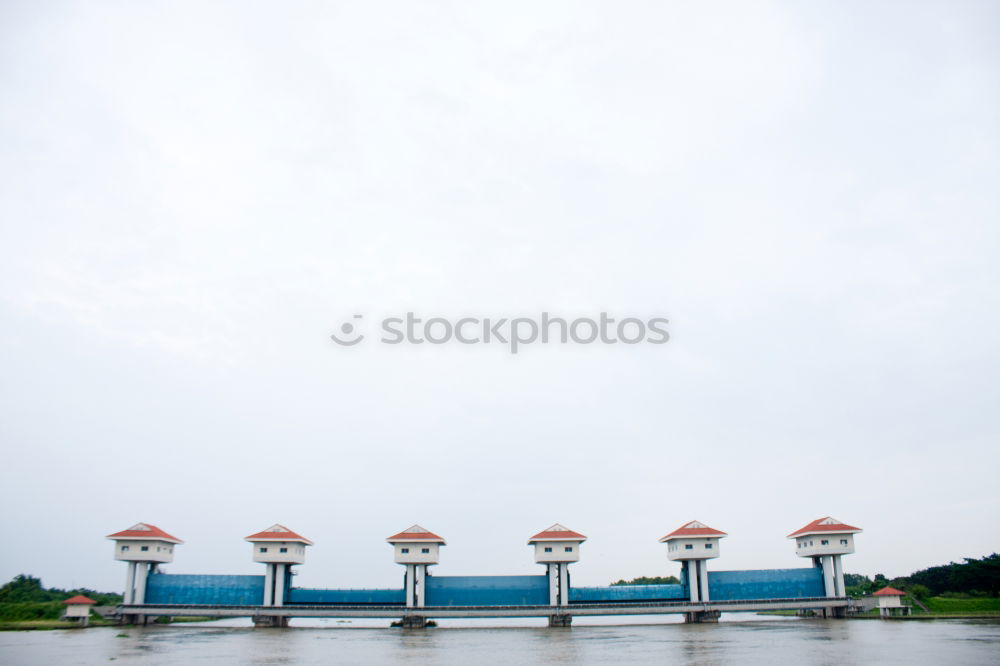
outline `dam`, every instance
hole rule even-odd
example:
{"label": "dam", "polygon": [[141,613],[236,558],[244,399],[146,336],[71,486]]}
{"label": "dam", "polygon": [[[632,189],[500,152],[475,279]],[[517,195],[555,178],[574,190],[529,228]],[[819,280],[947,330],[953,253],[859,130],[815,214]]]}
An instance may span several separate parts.
{"label": "dam", "polygon": [[795,541],[797,555],[809,560],[812,566],[787,569],[708,571],[708,562],[720,556],[720,541],[727,534],[694,520],[659,539],[666,545],[668,559],[683,564],[678,585],[617,585],[597,587],[572,587],[569,566],[578,560],[586,537],[557,523],[529,538],[537,564],[545,566],[543,575],[433,576],[428,569],[438,563],[444,539],[417,524],[386,539],[393,548],[395,562],[405,567],[401,587],[378,589],[328,589],[300,588],[292,585],[292,566],[304,564],[306,548],[314,543],[281,524],[249,536],[254,561],[265,565],[264,575],[202,575],[162,573],[158,565],[173,561],[174,548],[184,542],[153,525],[143,522],[107,537],[115,542],[115,558],[127,563],[125,594],[119,612],[123,622],[143,624],[158,616],[250,617],[257,626],[287,626],[291,617],[388,618],[415,629],[436,618],[547,617],[550,626],[570,626],[573,616],[683,614],[686,622],[715,622],[722,612],[755,612],[773,610],[814,611],[825,617],[843,617],[851,603],[845,592],[841,556],[854,551],[854,536],[862,530],[829,517],[817,519],[787,536]]}

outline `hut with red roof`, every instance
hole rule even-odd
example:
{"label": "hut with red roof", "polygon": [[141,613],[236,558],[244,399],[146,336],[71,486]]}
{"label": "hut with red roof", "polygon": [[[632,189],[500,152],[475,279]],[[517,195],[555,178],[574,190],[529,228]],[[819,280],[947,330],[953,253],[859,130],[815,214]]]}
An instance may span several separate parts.
{"label": "hut with red roof", "polygon": [[155,570],[159,564],[173,562],[174,546],[184,542],[154,525],[140,522],[122,531],[111,534],[105,537],[115,542],[114,557],[118,560],[128,562],[127,577],[123,603],[128,604],[144,604],[146,583],[149,573]]}
{"label": "hut with red roof", "polygon": [[439,547],[447,544],[444,539],[417,524],[389,537],[385,540],[394,547],[395,562],[406,566],[405,583],[405,598],[407,607],[422,607],[426,605],[425,583],[427,567],[439,563]]}
{"label": "hut with red roof", "polygon": [[535,563],[545,564],[549,583],[549,602],[551,606],[567,606],[569,602],[569,583],[568,564],[580,560],[580,546],[588,537],[557,523],[530,537],[528,544],[534,546]]}
{"label": "hut with red roof", "polygon": [[825,591],[827,597],[846,597],[843,567],[841,559],[842,555],[854,553],[854,535],[861,532],[861,529],[842,522],[834,518],[827,516],[813,521],[788,535],[788,539],[796,539],[796,554],[801,557],[811,558],[815,566],[823,569]]}
{"label": "hut with red roof", "polygon": [[706,560],[720,557],[720,539],[728,535],[724,532],[710,527],[694,519],[659,539],[660,543],[666,543],[668,547],[667,555],[669,560],[683,562],[686,569],[686,578],[692,603],[709,601],[709,593]]}
{"label": "hut with red roof", "polygon": [[283,525],[275,524],[263,531],[247,536],[244,540],[251,543],[253,561],[266,564],[263,606],[281,606],[284,602],[284,595],[291,576],[290,567],[295,564],[304,564],[305,548],[311,546],[313,542]]}
{"label": "hut with red roof", "polygon": [[78,622],[83,626],[88,626],[91,607],[98,602],[83,595],[76,595],[67,599],[62,602],[66,607],[64,617]]}
{"label": "hut with red roof", "polygon": [[872,596],[877,599],[880,617],[887,617],[892,616],[898,613],[905,615],[912,609],[902,603],[902,597],[905,596],[905,592],[892,587],[887,586],[875,592]]}

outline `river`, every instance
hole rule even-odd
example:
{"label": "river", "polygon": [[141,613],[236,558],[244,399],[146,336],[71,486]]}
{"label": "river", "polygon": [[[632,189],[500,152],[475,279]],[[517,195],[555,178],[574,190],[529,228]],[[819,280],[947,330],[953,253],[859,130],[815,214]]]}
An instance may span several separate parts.
{"label": "river", "polygon": [[484,664],[624,664],[634,663],[810,665],[815,664],[1000,664],[1000,619],[931,621],[829,620],[732,615],[718,624],[686,625],[660,618],[635,618],[635,624],[615,625],[600,618],[578,618],[571,629],[550,629],[530,621],[445,621],[436,629],[402,631],[377,624],[326,620],[299,620],[299,626],[286,629],[252,629],[243,619],[144,627],[95,627],[83,630],[0,632],[0,663],[5,665],[134,664],[175,666],[193,664],[377,664],[386,663],[451,665]]}

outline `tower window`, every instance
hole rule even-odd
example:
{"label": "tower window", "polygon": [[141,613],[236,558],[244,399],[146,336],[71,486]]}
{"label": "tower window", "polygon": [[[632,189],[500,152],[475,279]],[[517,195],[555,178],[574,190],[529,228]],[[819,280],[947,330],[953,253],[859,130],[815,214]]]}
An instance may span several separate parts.
{"label": "tower window", "polygon": [[125,545],[121,546],[121,551],[123,551],[124,552],[129,550],[129,546],[128,545]]}
{"label": "tower window", "polygon": [[685,550],[693,550],[693,544],[685,544]]}
{"label": "tower window", "polygon": [[287,553],[288,551],[287,547],[282,547],[278,549],[280,553]]}
{"label": "tower window", "polygon": [[430,553],[430,549],[428,548],[422,548],[421,551],[422,554],[428,554]]}
{"label": "tower window", "polygon": [[705,549],[711,549],[713,548],[713,544],[711,543],[706,543],[705,545]]}
{"label": "tower window", "polygon": [[268,548],[266,547],[260,547],[259,550],[260,553],[266,553],[268,552]]}
{"label": "tower window", "polygon": [[149,550],[149,547],[147,546],[141,546],[141,551],[145,552]]}
{"label": "tower window", "polygon": [[821,546],[824,546],[829,545],[829,541],[827,540],[821,540]]}
{"label": "tower window", "polygon": [[573,547],[569,546],[568,546],[564,548],[565,553],[566,552],[573,552]]}
{"label": "tower window", "polygon": [[848,540],[846,539],[841,539],[840,541],[841,545],[846,546],[848,545]]}
{"label": "tower window", "polygon": [[551,553],[553,549],[551,548],[553,547],[544,547],[544,552],[549,553]]}
{"label": "tower window", "polygon": [[401,553],[404,554],[408,554],[409,552],[409,548],[401,548]]}

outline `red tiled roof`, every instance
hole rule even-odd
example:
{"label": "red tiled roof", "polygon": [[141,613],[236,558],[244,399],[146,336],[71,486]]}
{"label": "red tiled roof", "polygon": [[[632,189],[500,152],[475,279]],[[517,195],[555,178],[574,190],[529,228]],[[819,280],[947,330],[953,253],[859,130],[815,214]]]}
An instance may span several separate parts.
{"label": "red tiled roof", "polygon": [[843,523],[829,516],[814,521],[788,535],[788,538],[812,534],[825,533],[858,533],[863,531],[859,528],[855,527]]}
{"label": "red tiled roof", "polygon": [[571,530],[557,523],[531,537],[528,542],[529,545],[538,541],[577,541],[581,542],[585,541],[587,537],[577,532]]}
{"label": "red tiled roof", "polygon": [[128,529],[108,535],[107,538],[112,539],[122,539],[155,540],[166,541],[178,544],[183,544],[182,540],[167,533],[161,529],[153,525],[145,523],[138,523]]}
{"label": "red tiled roof", "polygon": [[905,592],[899,590],[891,587],[885,587],[873,593],[873,596],[904,596]]}
{"label": "red tiled roof", "polygon": [[676,538],[695,537],[719,537],[728,536],[725,532],[711,528],[698,521],[690,521],[679,528],[661,538],[659,541],[662,542]]}
{"label": "red tiled roof", "polygon": [[246,541],[254,542],[267,541],[290,542],[297,542],[313,546],[313,542],[298,534],[283,525],[275,524],[263,531],[245,537]]}
{"label": "red tiled roof", "polygon": [[425,529],[418,525],[413,525],[408,529],[387,538],[387,542],[392,543],[400,541],[430,542],[446,544],[445,540],[441,537]]}
{"label": "red tiled roof", "polygon": [[96,604],[97,602],[85,596],[81,595],[77,595],[63,601],[62,603],[67,604]]}

